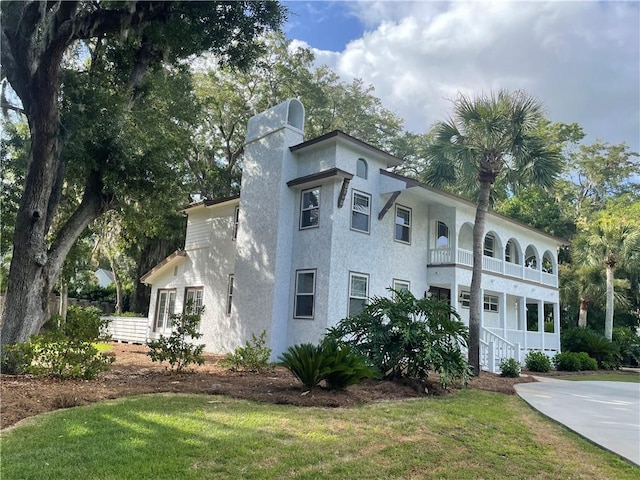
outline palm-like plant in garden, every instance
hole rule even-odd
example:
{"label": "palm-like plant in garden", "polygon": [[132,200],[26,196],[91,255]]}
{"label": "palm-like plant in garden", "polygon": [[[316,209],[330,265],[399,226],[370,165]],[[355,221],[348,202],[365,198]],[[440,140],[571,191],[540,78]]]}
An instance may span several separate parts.
{"label": "palm-like plant in garden", "polygon": [[454,101],[453,114],[448,121],[439,123],[434,127],[435,137],[433,143],[426,148],[426,158],[428,165],[424,178],[427,183],[436,187],[451,185],[462,186],[470,194],[476,196],[477,205],[473,233],[473,270],[470,291],[470,320],[469,362],[476,376],[480,370],[480,325],[482,304],[481,289],[482,260],[486,213],[490,205],[490,199],[496,182],[504,183],[513,191],[520,185],[536,185],[547,188],[552,185],[561,168],[560,151],[550,147],[536,132],[536,127],[544,118],[541,105],[532,97],[521,91],[511,93],[502,89],[497,94],[483,95],[473,98],[460,94]]}
{"label": "palm-like plant in garden", "polygon": [[586,232],[576,243],[576,253],[581,263],[589,265],[604,265],[606,274],[605,338],[612,340],[614,308],[614,281],[615,269],[629,263],[640,264],[640,224],[636,221],[631,221],[627,219],[604,214],[586,228]]}

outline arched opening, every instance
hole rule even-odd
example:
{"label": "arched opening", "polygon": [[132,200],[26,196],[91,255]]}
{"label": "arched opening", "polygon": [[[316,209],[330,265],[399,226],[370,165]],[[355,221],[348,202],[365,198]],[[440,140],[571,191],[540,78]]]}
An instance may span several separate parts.
{"label": "arched opening", "polygon": [[554,273],[556,269],[555,266],[555,259],[553,254],[548,249],[544,254],[542,260],[542,271],[550,274]]}
{"label": "arched opening", "polygon": [[490,230],[485,236],[483,244],[483,255],[489,257],[501,259],[503,253],[501,244],[500,239],[496,233]]}
{"label": "arched opening", "polygon": [[303,131],[304,128],[304,116],[305,118],[304,108],[302,104],[299,100],[295,99],[291,99],[289,102],[287,116],[287,123],[293,127]]}
{"label": "arched opening", "polygon": [[522,255],[520,247],[518,243],[515,239],[511,238],[508,241],[505,247],[505,262],[521,265],[522,261]]}
{"label": "arched opening", "polygon": [[459,233],[458,240],[458,247],[465,250],[472,251],[473,249],[473,226],[469,223],[465,223],[461,228]]}
{"label": "arched opening", "polygon": [[368,177],[368,166],[366,160],[362,158],[358,158],[357,161],[356,176],[361,177],[359,178],[367,179]]}
{"label": "arched opening", "polygon": [[539,259],[538,253],[536,249],[530,244],[525,251],[525,267],[537,270],[539,269],[538,265],[539,263],[538,259]]}

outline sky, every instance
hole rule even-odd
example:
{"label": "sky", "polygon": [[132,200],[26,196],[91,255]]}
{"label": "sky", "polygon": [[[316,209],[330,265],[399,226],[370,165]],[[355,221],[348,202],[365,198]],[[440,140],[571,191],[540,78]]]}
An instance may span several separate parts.
{"label": "sky", "polygon": [[387,1],[285,1],[291,15],[283,30],[293,44],[313,48],[317,62],[327,64],[347,82],[356,77],[373,86],[383,105],[403,119],[407,130],[419,133],[426,132],[434,122],[446,119],[451,111],[452,101],[459,92],[472,95],[504,89],[523,90],[537,98],[544,106],[548,118],[553,122],[579,123],[587,135],[584,142],[590,144],[598,139],[614,144],[625,142],[635,151],[640,151],[640,2],[514,1],[474,2]]}

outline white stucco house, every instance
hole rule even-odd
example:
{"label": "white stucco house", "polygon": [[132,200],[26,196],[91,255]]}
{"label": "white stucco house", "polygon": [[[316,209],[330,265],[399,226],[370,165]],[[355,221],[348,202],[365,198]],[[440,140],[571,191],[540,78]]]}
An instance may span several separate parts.
{"label": "white stucco house", "polygon": [[[206,306],[200,326],[207,352],[229,352],[266,329],[274,358],[293,344],[319,341],[329,326],[360,310],[370,297],[389,295],[388,288],[409,289],[415,296],[433,295],[449,299],[466,322],[472,269],[472,229],[476,205],[387,170],[402,161],[341,131],[304,141],[304,106],[293,98],[249,119],[240,196],[195,202],[183,211],[189,217],[184,249],[172,254],[140,279],[152,287],[148,322],[150,339],[170,331],[169,314],[182,311],[187,301]],[[482,361],[486,368],[494,370],[498,359],[507,356],[522,359],[527,350],[536,349],[552,355],[560,349],[557,253],[561,240],[495,213],[488,214],[484,249],[482,341]]]}

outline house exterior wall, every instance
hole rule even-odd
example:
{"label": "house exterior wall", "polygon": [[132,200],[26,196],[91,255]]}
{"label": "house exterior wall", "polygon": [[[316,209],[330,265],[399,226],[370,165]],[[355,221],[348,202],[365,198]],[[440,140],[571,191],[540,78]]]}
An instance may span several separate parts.
{"label": "house exterior wall", "polygon": [[[201,325],[207,352],[230,352],[256,334],[266,330],[273,360],[290,345],[320,340],[327,329],[348,315],[350,272],[368,276],[368,297],[389,295],[388,288],[397,280],[408,282],[415,297],[427,295],[431,287],[450,289],[452,304],[468,324],[468,309],[462,308],[459,299],[461,292],[470,288],[472,269],[461,260],[470,248],[470,230],[475,217],[475,207],[465,201],[412,183],[401,177],[385,173],[389,159],[381,152],[339,135],[303,145],[304,109],[298,101],[290,100],[252,118],[248,126],[240,200],[217,205],[190,208],[185,242],[186,258],[168,265],[154,276],[149,318],[152,325],[158,289],[176,288],[176,311],[183,311],[186,286],[203,286],[205,311]],[[542,282],[557,277],[555,258],[557,240],[489,212],[486,229],[496,237],[496,259],[504,259],[504,248],[509,239],[516,240],[520,250],[518,263],[522,268],[526,246],[533,245],[538,253],[538,269],[545,251],[553,252],[554,273],[548,277],[515,278],[502,271],[484,271],[482,283],[483,292],[500,297],[499,312],[483,312],[483,325],[497,332],[522,328],[522,305],[529,303],[559,304],[558,286]],[[315,274],[314,318],[295,318],[296,276],[299,270],[313,270]],[[321,189],[318,227],[300,229],[301,193],[312,188]],[[370,195],[370,223],[368,234],[351,229],[353,191]],[[397,205],[411,211],[410,242],[395,240]],[[449,228],[449,244],[440,249],[436,243],[436,221],[443,221]],[[229,274],[234,274],[234,290],[230,316],[226,312]],[[237,239],[232,239],[234,208],[239,204],[240,212]],[[358,158],[367,162],[367,179],[357,175]],[[346,197],[340,207],[341,192],[348,182]],[[339,169],[337,174],[317,175],[332,169]]]}

